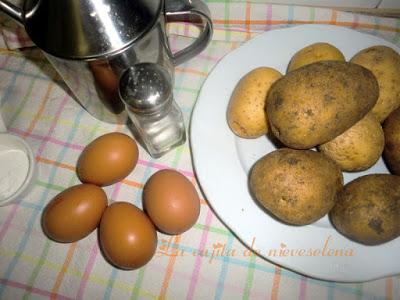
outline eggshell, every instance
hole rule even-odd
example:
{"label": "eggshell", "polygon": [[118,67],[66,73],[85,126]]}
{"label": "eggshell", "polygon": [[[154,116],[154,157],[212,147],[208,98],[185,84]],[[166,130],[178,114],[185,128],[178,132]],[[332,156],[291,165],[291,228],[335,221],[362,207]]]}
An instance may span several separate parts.
{"label": "eggshell", "polygon": [[107,206],[107,197],[104,191],[98,186],[91,184],[80,184],[71,187],[56,195],[46,207],[43,212],[42,217],[42,227],[46,235],[53,240],[60,242],[74,242],[83,238],[91,233],[99,224],[102,215]]}
{"label": "eggshell", "polygon": [[116,132],[103,135],[91,142],[83,151],[78,161],[77,168],[77,172],[78,176],[82,182],[95,184],[101,186],[105,186],[113,184],[123,179],[130,174],[136,165],[138,160],[138,147],[136,143],[132,138],[125,134]]}
{"label": "eggshell", "polygon": [[99,230],[100,246],[105,257],[114,265],[122,269],[136,269],[141,267],[150,261],[156,251],[157,243],[157,233],[153,225],[147,216],[138,207],[126,202],[115,202],[108,207],[104,213],[100,225]]}
{"label": "eggshell", "polygon": [[180,234],[186,231],[196,223],[200,212],[200,203],[198,194],[192,183],[182,174],[174,170],[161,170],[152,175],[146,183],[144,188],[143,195],[144,208],[152,221],[160,231],[170,234]]}

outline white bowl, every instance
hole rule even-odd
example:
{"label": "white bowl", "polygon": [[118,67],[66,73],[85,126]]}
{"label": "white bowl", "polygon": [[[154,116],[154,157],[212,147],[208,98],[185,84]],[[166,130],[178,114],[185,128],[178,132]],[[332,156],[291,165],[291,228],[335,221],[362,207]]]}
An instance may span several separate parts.
{"label": "white bowl", "polygon": [[33,185],[35,180],[35,157],[29,145],[21,137],[7,133],[0,133],[0,206],[2,206],[19,201],[30,189]]}

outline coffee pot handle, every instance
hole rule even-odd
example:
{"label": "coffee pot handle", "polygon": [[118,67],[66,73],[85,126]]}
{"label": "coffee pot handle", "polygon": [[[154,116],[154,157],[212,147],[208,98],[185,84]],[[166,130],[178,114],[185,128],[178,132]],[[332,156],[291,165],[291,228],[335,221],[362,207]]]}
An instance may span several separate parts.
{"label": "coffee pot handle", "polygon": [[192,22],[201,19],[202,23],[205,25],[197,40],[187,47],[173,54],[172,60],[174,65],[178,65],[190,59],[198,54],[206,48],[212,37],[213,30],[211,16],[210,12],[206,4],[199,0],[165,0],[165,13],[168,20],[172,22],[187,21]]}
{"label": "coffee pot handle", "polygon": [[0,0],[0,10],[16,21],[21,24],[23,24],[24,14],[22,10],[18,7],[11,3],[5,0]]}

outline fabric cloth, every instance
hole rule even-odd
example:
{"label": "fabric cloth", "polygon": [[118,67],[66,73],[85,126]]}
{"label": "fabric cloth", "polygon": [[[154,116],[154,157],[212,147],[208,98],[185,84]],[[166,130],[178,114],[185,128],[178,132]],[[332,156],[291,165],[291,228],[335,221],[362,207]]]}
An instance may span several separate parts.
{"label": "fabric cloth", "polygon": [[[36,159],[38,172],[35,186],[19,203],[0,208],[0,299],[42,298],[75,299],[312,299],[400,299],[400,276],[395,276],[364,283],[346,284],[316,280],[280,267],[250,252],[216,216],[202,195],[200,216],[193,228],[180,236],[170,236],[158,233],[158,246],[156,255],[144,268],[132,271],[122,271],[110,265],[101,254],[95,232],[75,243],[63,244],[51,241],[43,234],[40,223],[42,210],[55,195],[68,187],[79,183],[75,170],[77,160],[83,148],[96,137],[105,133],[117,131],[131,134],[128,127],[104,123],[91,116],[76,102],[56,72],[38,49],[34,48],[22,29],[3,16],[2,37],[0,51],[0,98],[3,117],[10,133],[23,137],[33,149]],[[228,53],[256,35],[268,30],[308,23],[329,24],[344,26],[381,37],[400,45],[400,20],[348,13],[327,9],[239,1],[209,0],[208,4],[211,11],[214,24],[214,37],[207,49],[190,61],[176,67],[174,95],[184,114],[185,124],[189,125],[191,112],[202,84],[216,63]],[[134,171],[120,183],[105,188],[110,201],[127,201],[141,207],[142,186],[155,171],[171,167],[181,172],[193,182],[201,195],[192,165],[189,142],[159,159],[152,159],[141,147],[139,162]],[[192,42],[198,31],[195,27],[183,24],[173,24],[168,27],[171,47],[176,50]],[[228,250],[235,250],[235,256]]]}

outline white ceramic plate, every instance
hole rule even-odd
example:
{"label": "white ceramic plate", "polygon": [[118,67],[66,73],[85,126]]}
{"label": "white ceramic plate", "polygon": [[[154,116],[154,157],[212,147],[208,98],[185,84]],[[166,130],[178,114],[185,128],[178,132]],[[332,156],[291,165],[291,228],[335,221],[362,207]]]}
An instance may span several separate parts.
{"label": "white ceramic plate", "polygon": [[[191,144],[195,169],[201,186],[208,201],[221,220],[248,246],[259,253],[263,257],[282,266],[303,274],[320,279],[347,282],[365,281],[400,273],[400,262],[398,255],[400,248],[400,238],[378,246],[365,246],[354,242],[339,234],[331,225],[327,216],[310,225],[297,227],[284,224],[272,218],[261,209],[250,196],[248,188],[248,172],[256,160],[275,149],[274,145],[265,137],[253,140],[237,138],[230,130],[226,121],[226,112],[231,93],[241,77],[251,70],[259,66],[270,66],[284,73],[289,61],[295,52],[308,45],[317,42],[327,42],[335,46],[343,52],[347,60],[360,50],[373,45],[387,45],[400,52],[399,48],[388,42],[379,38],[341,27],[324,25],[304,25],[286,29],[270,31],[260,35],[230,53],[217,64],[203,85],[193,112],[191,123]],[[365,174],[374,173],[389,173],[383,161],[379,160],[375,166],[365,172],[343,174],[346,182]]]}

